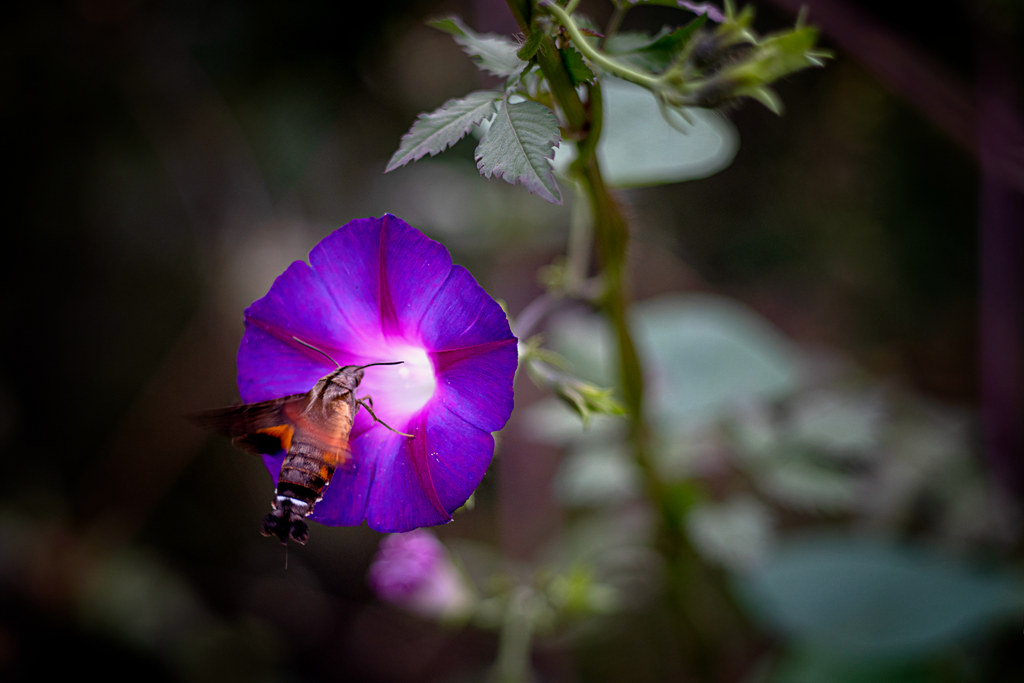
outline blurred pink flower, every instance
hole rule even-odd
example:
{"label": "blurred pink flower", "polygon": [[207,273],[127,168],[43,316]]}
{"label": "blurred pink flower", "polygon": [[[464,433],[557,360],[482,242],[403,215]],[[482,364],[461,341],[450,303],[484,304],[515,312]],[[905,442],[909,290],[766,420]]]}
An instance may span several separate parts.
{"label": "blurred pink flower", "polygon": [[368,582],[381,599],[425,617],[434,618],[455,617],[465,614],[471,604],[472,596],[462,576],[452,563],[446,549],[431,532],[421,529],[410,532],[390,535],[382,540],[376,557],[369,570]]}

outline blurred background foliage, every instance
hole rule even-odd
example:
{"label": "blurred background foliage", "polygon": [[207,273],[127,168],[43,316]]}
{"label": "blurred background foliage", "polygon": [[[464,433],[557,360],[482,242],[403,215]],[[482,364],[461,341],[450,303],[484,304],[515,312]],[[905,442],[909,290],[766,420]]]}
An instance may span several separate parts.
{"label": "blurred background foliage", "polygon": [[[494,0],[367,3],[137,3],[126,0],[79,0],[12,7],[0,31],[9,199],[0,425],[5,468],[0,487],[0,678],[47,680],[70,669],[195,681],[478,680],[495,659],[495,635],[485,628],[446,628],[378,602],[364,580],[380,536],[363,528],[315,528],[311,544],[288,555],[256,532],[271,490],[261,466],[185,422],[186,413],[233,401],[234,356],[244,307],[319,239],[349,219],[391,211],[440,241],[515,315],[543,291],[537,274],[563,252],[570,214],[505,183],[480,180],[468,144],[384,176],[382,170],[414,116],[485,82],[449,37],[423,25],[431,16],[455,12],[480,31],[515,32],[506,6]],[[799,73],[780,85],[784,117],[748,104],[711,123],[721,144],[679,153],[704,158],[656,187],[623,166],[621,198],[633,220],[634,319],[650,375],[660,468],[686,501],[686,528],[706,564],[727,576],[754,627],[724,650],[734,655],[729,680],[944,681],[1013,680],[1024,674],[1019,658],[1021,583],[1021,193],[1024,188],[1019,81],[1024,13],[1016,2],[931,3],[925,8],[858,0],[756,2],[761,32],[791,24],[800,3],[836,55],[827,68]],[[615,418],[595,418],[587,428],[521,377],[516,409],[473,508],[438,534],[462,553],[466,571],[486,582],[495,563],[507,574],[583,569],[615,596],[605,614],[542,633],[533,660],[538,680],[676,680],[682,656],[664,636],[667,617],[651,597],[661,568],[644,541],[649,523],[630,464],[617,447]],[[586,309],[571,307],[548,320],[544,336],[583,378],[610,385],[602,322]],[[654,30],[679,15],[649,7],[629,15],[636,26]]]}

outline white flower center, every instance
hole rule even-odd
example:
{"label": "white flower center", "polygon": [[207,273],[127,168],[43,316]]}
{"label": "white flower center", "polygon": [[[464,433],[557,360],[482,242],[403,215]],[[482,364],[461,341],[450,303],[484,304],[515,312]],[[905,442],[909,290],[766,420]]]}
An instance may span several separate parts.
{"label": "white flower center", "polygon": [[437,384],[433,364],[424,348],[417,346],[402,344],[391,344],[379,354],[381,359],[391,359],[403,361],[401,365],[367,368],[362,385],[360,394],[372,397],[374,411],[383,419],[391,418],[399,421],[404,418],[409,418],[418,411],[433,397]]}

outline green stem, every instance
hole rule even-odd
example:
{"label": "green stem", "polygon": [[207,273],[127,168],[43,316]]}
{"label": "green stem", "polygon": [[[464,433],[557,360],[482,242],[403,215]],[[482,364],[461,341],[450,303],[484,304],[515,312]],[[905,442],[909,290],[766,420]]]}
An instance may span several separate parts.
{"label": "green stem", "polygon": [[536,596],[527,588],[522,588],[511,596],[510,603],[506,609],[499,635],[498,652],[493,679],[495,683],[524,683],[531,679],[531,646],[536,615]]}
{"label": "green stem", "polygon": [[[575,209],[571,212],[565,266],[565,290],[572,296],[583,298],[585,285],[589,275],[593,245],[592,219],[585,211]],[[580,183],[575,183],[576,199],[575,206],[583,206],[588,200],[588,195]]]}
{"label": "green stem", "polygon": [[[720,649],[737,625],[737,613],[720,575],[703,565],[683,528],[684,506],[680,504],[677,490],[662,479],[653,457],[651,429],[646,417],[644,372],[630,329],[628,315],[630,299],[626,267],[629,244],[628,223],[618,202],[605,183],[596,153],[603,121],[600,83],[591,84],[585,104],[571,79],[551,38],[544,38],[535,58],[565,119],[566,137],[576,141],[578,153],[571,170],[591,215],[594,248],[604,290],[598,300],[615,336],[619,384],[628,414],[628,447],[642,475],[647,495],[660,518],[658,544],[667,561],[670,607],[677,625],[677,643],[689,665],[704,680],[712,680],[715,668],[729,664]],[[544,1],[539,4],[565,27],[578,49],[604,69],[644,85],[652,78],[629,78],[622,68],[590,47],[571,18],[560,7]],[[532,25],[532,7],[529,0],[506,0],[524,31],[528,33]],[[729,624],[721,624],[723,612]]]}
{"label": "green stem", "polygon": [[641,71],[636,70],[615,60],[594,48],[580,30],[571,16],[566,10],[551,2],[545,1],[537,5],[552,16],[566,29],[575,47],[594,64],[607,73],[638,84],[650,89],[654,92],[658,92],[661,86],[661,79]]}
{"label": "green stem", "polygon": [[572,167],[588,196],[593,219],[595,248],[604,283],[602,306],[616,339],[619,381],[629,421],[628,444],[633,460],[641,472],[647,496],[654,506],[660,520],[657,543],[666,560],[669,606],[676,625],[679,648],[687,663],[702,680],[714,680],[716,668],[725,665],[725,657],[719,653],[725,637],[736,625],[737,610],[720,573],[706,566],[692,545],[684,527],[685,504],[680,501],[679,490],[662,479],[653,455],[651,429],[646,415],[644,373],[630,328],[628,314],[630,300],[626,268],[629,240],[628,225],[620,206],[604,182],[595,150],[601,127],[600,85],[593,85],[590,100],[591,122],[590,134],[578,143],[579,156]]}

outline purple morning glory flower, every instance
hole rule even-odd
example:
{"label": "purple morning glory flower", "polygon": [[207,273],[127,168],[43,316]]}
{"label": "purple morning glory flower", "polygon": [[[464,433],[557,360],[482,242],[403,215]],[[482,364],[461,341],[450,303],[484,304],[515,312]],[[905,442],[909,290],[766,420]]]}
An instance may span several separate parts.
{"label": "purple morning glory flower", "polygon": [[[358,525],[364,521],[378,531],[403,531],[450,522],[453,511],[463,505],[482,479],[495,448],[491,433],[504,427],[513,407],[513,379],[517,365],[517,345],[504,312],[463,267],[453,265],[448,250],[393,215],[354,220],[327,236],[310,252],[309,262],[295,261],[245,313],[245,330],[238,355],[238,384],[242,400],[249,403],[305,392],[336,367],[325,356],[297,342],[295,338],[328,354],[342,366],[401,361],[401,365],[368,367],[356,396],[372,398],[371,408],[383,425],[359,409],[350,437],[351,461],[338,468],[310,518],[328,525]],[[275,482],[285,453],[263,456]]]}

